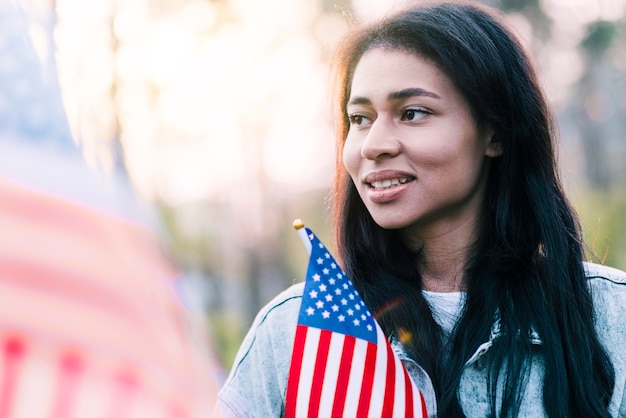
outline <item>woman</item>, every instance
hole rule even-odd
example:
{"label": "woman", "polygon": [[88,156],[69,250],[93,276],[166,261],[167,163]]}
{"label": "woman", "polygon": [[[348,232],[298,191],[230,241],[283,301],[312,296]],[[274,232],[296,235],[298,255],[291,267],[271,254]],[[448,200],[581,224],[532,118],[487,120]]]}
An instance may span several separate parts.
{"label": "woman", "polygon": [[[626,273],[583,262],[580,226],[558,179],[552,118],[531,64],[517,41],[490,10],[465,4],[443,4],[408,10],[354,33],[344,44],[336,60],[338,131],[338,160],[335,193],[335,209],[339,254],[347,273],[379,321],[388,338],[406,355],[405,364],[426,395],[429,411],[441,417],[525,416],[530,417],[626,417],[626,324]],[[243,344],[230,376],[219,397],[223,409],[258,416],[280,416],[301,287],[285,291],[262,310]]]}

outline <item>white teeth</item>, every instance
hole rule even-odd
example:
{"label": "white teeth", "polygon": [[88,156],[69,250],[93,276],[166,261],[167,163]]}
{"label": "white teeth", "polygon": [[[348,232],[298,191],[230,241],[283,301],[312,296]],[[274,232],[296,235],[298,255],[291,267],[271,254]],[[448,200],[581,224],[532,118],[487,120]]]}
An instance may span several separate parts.
{"label": "white teeth", "polygon": [[395,178],[393,179],[389,179],[381,181],[377,181],[370,183],[371,186],[376,189],[382,189],[391,187],[406,183],[408,182],[408,178]]}

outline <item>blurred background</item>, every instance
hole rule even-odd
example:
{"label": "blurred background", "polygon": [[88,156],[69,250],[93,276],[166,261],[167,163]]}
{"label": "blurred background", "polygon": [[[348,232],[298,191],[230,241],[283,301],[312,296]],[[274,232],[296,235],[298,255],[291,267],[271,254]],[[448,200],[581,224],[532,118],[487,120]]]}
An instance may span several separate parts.
{"label": "blurred background", "polygon": [[[154,208],[161,224],[163,240],[185,275],[179,289],[190,310],[206,318],[225,369],[230,367],[235,351],[258,309],[291,283],[303,280],[307,255],[292,227],[293,218],[302,218],[325,241],[331,244],[330,192],[334,162],[334,145],[329,108],[328,65],[335,44],[351,23],[376,18],[406,2],[379,0],[32,0],[32,15],[40,17],[30,29],[40,57],[54,55],[70,128],[89,165],[104,175],[124,177],[144,203]],[[484,2],[504,11],[535,59],[560,125],[562,140],[560,155],[563,178],[583,221],[590,259],[626,270],[626,12],[626,0],[493,0]],[[41,35],[49,27],[54,31],[54,46]]]}

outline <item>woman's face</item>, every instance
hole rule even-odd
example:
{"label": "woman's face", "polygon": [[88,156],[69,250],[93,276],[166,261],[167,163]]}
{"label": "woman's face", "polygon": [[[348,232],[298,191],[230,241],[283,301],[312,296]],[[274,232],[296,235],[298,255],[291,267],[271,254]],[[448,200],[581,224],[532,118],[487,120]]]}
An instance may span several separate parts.
{"label": "woman's face", "polygon": [[343,151],[343,161],[366,207],[377,224],[385,229],[404,229],[420,238],[426,238],[430,234],[443,234],[469,222],[476,224],[483,200],[489,157],[498,156],[498,147],[491,142],[491,129],[478,130],[468,105],[451,81],[433,63],[414,54],[395,49],[376,48],[365,53],[356,66],[347,107],[350,125]]}

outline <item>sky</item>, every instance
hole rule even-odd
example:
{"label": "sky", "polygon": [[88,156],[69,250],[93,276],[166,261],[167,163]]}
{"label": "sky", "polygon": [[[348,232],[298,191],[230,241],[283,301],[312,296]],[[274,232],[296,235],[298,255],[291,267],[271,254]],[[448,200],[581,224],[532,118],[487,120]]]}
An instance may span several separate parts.
{"label": "sky", "polygon": [[[107,173],[123,166],[137,192],[148,200],[175,206],[197,201],[236,202],[247,208],[277,194],[295,194],[330,187],[334,162],[334,144],[328,86],[328,61],[333,47],[348,27],[341,6],[307,0],[232,0],[228,2],[191,1],[103,0],[96,2],[57,0],[54,33],[61,86],[70,124],[76,140],[80,142],[88,163]],[[540,0],[541,6],[554,23],[554,36],[546,45],[537,45],[532,23],[519,13],[511,15],[510,22],[535,55],[549,96],[557,109],[569,100],[571,86],[581,77],[584,62],[576,47],[584,34],[584,25],[597,19],[616,20],[624,17],[625,0]],[[352,0],[357,20],[371,20],[404,5],[407,1]],[[52,0],[31,0],[41,10],[51,7]],[[41,32],[33,25],[32,36],[41,40]],[[39,42],[42,55],[49,54],[43,42]],[[51,20],[40,19],[43,27]],[[120,149],[125,155],[120,162]]]}

